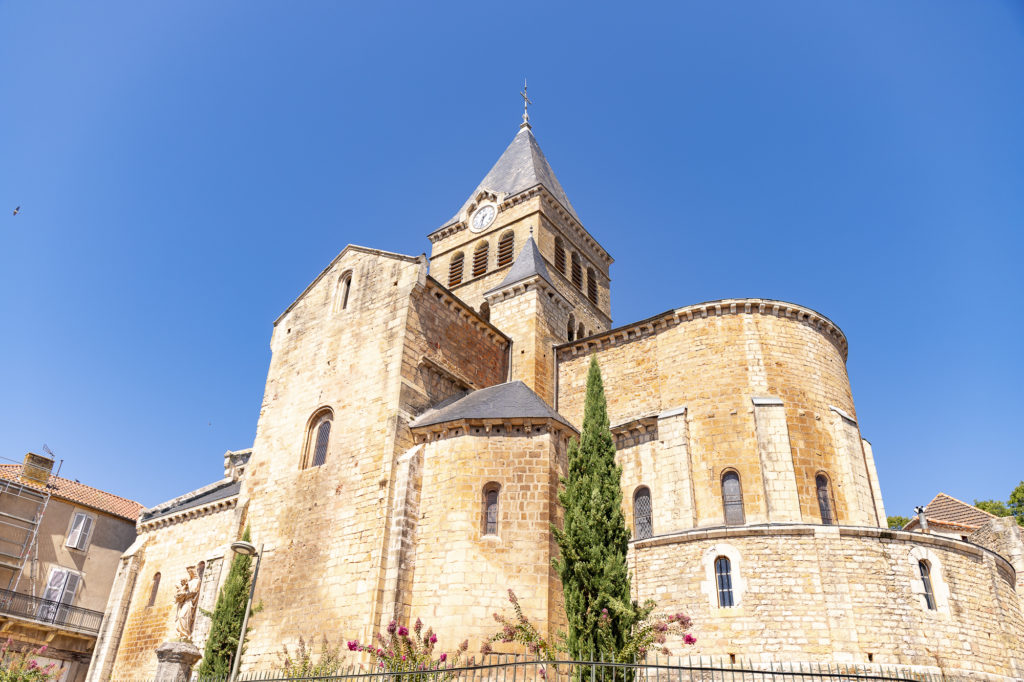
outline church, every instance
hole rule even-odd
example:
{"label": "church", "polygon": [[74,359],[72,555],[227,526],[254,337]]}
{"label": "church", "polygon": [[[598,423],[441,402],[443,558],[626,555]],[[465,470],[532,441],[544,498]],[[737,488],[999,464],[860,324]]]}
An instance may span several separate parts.
{"label": "church", "polygon": [[632,540],[628,557],[635,599],[655,598],[661,610],[690,614],[699,643],[686,653],[760,665],[815,662],[895,667],[976,679],[1004,680],[1024,678],[1024,543],[1011,520],[993,519],[962,537],[888,530],[872,446],[861,431],[846,369],[848,339],[830,318],[798,304],[766,299],[732,299],[685,305],[646,319],[614,326],[610,312],[612,257],[585,227],[548,162],[525,118],[506,150],[449,220],[429,233],[430,255],[411,256],[354,245],[346,246],[273,323],[272,355],[252,448],[225,453],[223,478],[141,513],[137,540],[121,557],[88,677],[94,681],[152,678],[157,646],[176,638],[175,586],[192,580],[197,610],[189,637],[202,651],[210,628],[209,617],[232,555],[229,545],[249,526],[254,544],[265,547],[255,596],[264,608],[255,616],[242,671],[272,670],[283,644],[293,649],[298,638],[365,641],[393,619],[405,624],[419,617],[438,632],[440,652],[468,638],[473,652],[497,628],[491,613],[507,610],[507,589],[514,589],[527,616],[546,634],[566,628],[560,583],[550,564],[557,551],[549,526],[561,522],[557,494],[570,440],[580,432],[588,364],[595,355],[602,369]]}

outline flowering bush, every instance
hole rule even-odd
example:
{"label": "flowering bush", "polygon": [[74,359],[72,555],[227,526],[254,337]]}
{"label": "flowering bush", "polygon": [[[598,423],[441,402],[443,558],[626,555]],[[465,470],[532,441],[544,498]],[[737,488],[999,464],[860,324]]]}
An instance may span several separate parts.
{"label": "flowering bush", "polygon": [[[597,636],[600,650],[591,652],[592,659],[620,663],[629,663],[644,659],[652,649],[666,655],[671,653],[665,645],[669,634],[681,634],[685,645],[694,645],[697,640],[689,631],[692,625],[691,619],[682,612],[666,616],[654,616],[655,602],[651,599],[640,605],[635,603],[625,604],[612,600],[610,604],[612,608],[622,611],[630,610],[634,624],[621,648],[616,646],[611,628],[611,615],[608,608],[602,609],[598,619]],[[566,653],[568,648],[564,635],[560,634],[555,644],[546,640],[524,614],[513,591],[509,589],[508,594],[515,615],[512,619],[496,612],[493,617],[502,627],[501,631],[491,636],[482,644],[481,651],[484,655],[492,653],[492,642],[518,642],[526,648],[528,653],[548,661],[556,661],[559,653]]]}
{"label": "flowering bush", "polygon": [[48,682],[57,679],[63,670],[55,663],[51,663],[45,666],[40,666],[34,658],[46,652],[47,647],[44,645],[35,649],[20,651],[13,650],[13,640],[9,637],[0,648],[0,682]]}
{"label": "flowering bush", "polygon": [[332,675],[342,672],[343,663],[340,646],[331,647],[326,636],[322,637],[319,655],[317,662],[313,663],[313,649],[307,646],[304,638],[300,636],[294,657],[289,653],[287,646],[283,645],[278,657],[281,667],[281,673],[287,678],[303,678],[322,675]]}
{"label": "flowering bush", "polygon": [[453,653],[443,652],[435,656],[435,650],[438,639],[431,627],[424,631],[422,621],[417,619],[413,627],[411,636],[408,627],[400,626],[395,620],[389,623],[386,634],[377,633],[371,643],[364,644],[354,639],[347,642],[347,647],[350,651],[368,653],[375,668],[388,672],[408,672],[456,667],[469,645],[465,640]]}

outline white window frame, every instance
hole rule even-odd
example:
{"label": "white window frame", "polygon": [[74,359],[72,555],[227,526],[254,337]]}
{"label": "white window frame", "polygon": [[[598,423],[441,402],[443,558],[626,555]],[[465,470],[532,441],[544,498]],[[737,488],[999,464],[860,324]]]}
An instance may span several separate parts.
{"label": "white window frame", "polygon": [[[736,613],[735,609],[743,606],[743,600],[747,587],[747,582],[744,576],[741,555],[737,548],[727,543],[719,543],[706,550],[702,557],[702,564],[706,579],[700,583],[701,590],[705,595],[712,613],[726,614],[731,613]],[[719,607],[718,583],[715,568],[716,558],[723,556],[729,559],[733,598],[733,605],[729,607]]]}
{"label": "white window frame", "polygon": [[87,551],[90,544],[97,520],[96,515],[84,511],[76,510],[73,514],[66,538],[65,547],[82,551]]}

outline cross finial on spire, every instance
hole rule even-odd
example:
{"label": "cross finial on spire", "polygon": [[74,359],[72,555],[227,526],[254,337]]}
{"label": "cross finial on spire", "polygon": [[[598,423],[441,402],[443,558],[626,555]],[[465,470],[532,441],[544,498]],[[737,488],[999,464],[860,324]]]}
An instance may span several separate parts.
{"label": "cross finial on spire", "polygon": [[528,105],[533,103],[527,96],[527,79],[524,77],[524,90],[520,93],[524,101],[523,122],[520,126],[520,128],[532,128],[529,122]]}

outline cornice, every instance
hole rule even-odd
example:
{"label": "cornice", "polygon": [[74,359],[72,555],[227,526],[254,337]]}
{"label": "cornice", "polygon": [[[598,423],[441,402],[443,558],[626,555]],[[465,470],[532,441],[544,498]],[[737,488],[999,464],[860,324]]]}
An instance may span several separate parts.
{"label": "cornice", "polygon": [[232,509],[237,506],[238,495],[213,501],[207,504],[182,510],[177,512],[154,518],[137,524],[137,532],[142,533],[177,524],[182,522]]}
{"label": "cornice", "polygon": [[425,443],[449,438],[473,435],[475,430],[482,430],[484,435],[495,436],[522,437],[552,432],[567,436],[578,435],[578,430],[549,417],[537,417],[521,418],[487,419],[461,419],[435,424],[410,428],[416,443]]}
{"label": "cornice", "polygon": [[848,356],[848,342],[842,331],[831,320],[813,310],[795,304],[767,299],[726,299],[702,303],[671,310],[637,322],[556,346],[555,351],[558,360],[569,359],[595,351],[617,346],[644,338],[697,318],[703,318],[742,314],[762,314],[794,320],[812,326],[828,339],[840,352],[844,363]]}
{"label": "cornice", "polygon": [[537,290],[542,295],[547,294],[548,298],[556,304],[560,310],[568,314],[574,310],[572,303],[555,287],[539,275],[535,275],[503,287],[494,289],[484,295],[485,299],[492,307],[496,304],[525,293],[531,290]]}
{"label": "cornice", "polygon": [[464,320],[468,322],[475,328],[487,335],[490,340],[498,345],[505,346],[511,342],[510,338],[489,322],[484,320],[479,314],[435,279],[428,275],[426,279],[426,287],[429,293],[448,308],[459,313]]}

